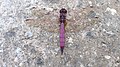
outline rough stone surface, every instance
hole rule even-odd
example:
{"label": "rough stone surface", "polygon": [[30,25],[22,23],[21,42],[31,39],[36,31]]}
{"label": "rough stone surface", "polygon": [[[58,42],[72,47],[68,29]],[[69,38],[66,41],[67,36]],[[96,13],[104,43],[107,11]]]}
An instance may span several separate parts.
{"label": "rough stone surface", "polygon": [[[0,0],[0,67],[120,67],[120,0]],[[65,54],[61,55],[59,45],[59,10],[62,8],[66,8],[68,12],[67,15],[67,24],[65,28],[66,32],[66,37],[64,53]]]}

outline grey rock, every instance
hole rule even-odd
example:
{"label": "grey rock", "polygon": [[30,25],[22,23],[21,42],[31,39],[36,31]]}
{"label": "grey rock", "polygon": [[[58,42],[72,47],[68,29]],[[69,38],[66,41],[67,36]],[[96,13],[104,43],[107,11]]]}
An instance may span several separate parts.
{"label": "grey rock", "polygon": [[41,58],[37,58],[36,60],[36,64],[39,65],[43,65],[44,63],[42,59]]}
{"label": "grey rock", "polygon": [[9,31],[5,33],[5,37],[13,37],[17,34],[16,33],[12,31]]}

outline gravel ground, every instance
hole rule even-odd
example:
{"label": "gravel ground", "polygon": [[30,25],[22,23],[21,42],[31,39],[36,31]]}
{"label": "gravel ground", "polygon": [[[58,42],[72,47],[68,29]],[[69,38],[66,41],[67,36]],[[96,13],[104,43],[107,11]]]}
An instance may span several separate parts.
{"label": "gravel ground", "polygon": [[[120,0],[0,0],[0,53],[0,67],[120,67],[120,14]],[[64,53],[65,54],[61,55],[59,45],[59,14],[59,10],[62,8],[66,8],[68,12],[67,15],[66,35],[66,39]]]}

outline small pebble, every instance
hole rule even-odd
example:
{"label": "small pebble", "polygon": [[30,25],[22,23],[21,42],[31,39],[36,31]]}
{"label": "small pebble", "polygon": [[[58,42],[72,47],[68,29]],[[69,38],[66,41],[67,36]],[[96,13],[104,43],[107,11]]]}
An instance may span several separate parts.
{"label": "small pebble", "polygon": [[85,67],[82,63],[80,66],[81,67]]}
{"label": "small pebble", "polygon": [[3,52],[3,49],[1,49],[0,52]]}
{"label": "small pebble", "polygon": [[73,43],[73,40],[70,36],[68,40],[69,43]]}
{"label": "small pebble", "polygon": [[103,56],[107,59],[108,59],[112,58],[108,55]]}
{"label": "small pebble", "polygon": [[5,36],[9,36],[10,37],[15,36],[16,33],[12,31],[9,31],[5,33]]}
{"label": "small pebble", "polygon": [[18,58],[16,57],[15,56],[14,62],[18,62]]}
{"label": "small pebble", "polygon": [[109,11],[109,13],[110,11],[112,15],[115,15],[117,12],[115,9],[111,8],[108,7],[105,12]]}
{"label": "small pebble", "polygon": [[27,31],[25,34],[25,36],[30,37],[34,36],[33,35],[31,31]]}
{"label": "small pebble", "polygon": [[96,14],[94,11],[90,11],[88,15],[88,17],[93,18],[95,18]]}
{"label": "small pebble", "polygon": [[21,67],[23,67],[23,63],[22,62],[18,65]]}
{"label": "small pebble", "polygon": [[14,51],[17,53],[19,53],[23,50],[21,48],[17,47],[18,48]]}
{"label": "small pebble", "polygon": [[43,62],[41,58],[38,58],[36,62],[36,64],[41,65],[43,64]]}
{"label": "small pebble", "polygon": [[93,6],[91,1],[89,1],[90,6]]}

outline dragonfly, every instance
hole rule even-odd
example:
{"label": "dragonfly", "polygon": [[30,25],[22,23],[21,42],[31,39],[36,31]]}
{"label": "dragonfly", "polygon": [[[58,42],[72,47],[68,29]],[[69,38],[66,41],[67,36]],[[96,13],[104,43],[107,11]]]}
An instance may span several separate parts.
{"label": "dragonfly", "polygon": [[[90,21],[87,17],[88,13],[93,9],[89,8],[88,8],[81,10],[77,9],[79,10],[73,10],[73,12],[70,12],[65,9],[66,8],[64,8],[60,9],[57,13],[56,11],[47,12],[47,11],[43,9],[44,10],[40,9],[33,9],[32,13],[33,17],[34,15],[35,17],[31,19],[32,18],[27,18],[25,21],[25,23],[31,26],[40,27],[45,30],[49,32],[56,32],[60,34],[59,37],[61,54],[63,54],[63,52],[65,44],[65,33],[78,32],[81,30],[82,30],[87,27],[92,25],[96,24],[96,18],[90,18]],[[68,12],[70,13],[68,15],[67,11]],[[36,17],[38,18],[35,18]]]}
{"label": "dragonfly", "polygon": [[65,45],[65,27],[66,21],[65,23],[66,19],[66,16],[67,10],[63,8],[60,10],[60,20],[59,18],[60,24],[60,42],[61,54],[63,54],[63,50]]}

